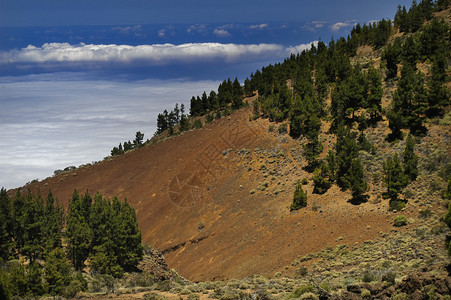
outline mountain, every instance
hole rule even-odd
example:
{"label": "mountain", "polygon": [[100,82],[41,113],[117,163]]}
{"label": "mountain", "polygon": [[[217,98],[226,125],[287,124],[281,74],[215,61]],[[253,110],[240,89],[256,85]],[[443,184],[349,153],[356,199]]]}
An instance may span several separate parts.
{"label": "mountain", "polygon": [[[431,17],[421,29],[408,29],[403,33],[397,27],[403,14],[401,9],[397,14],[398,21],[380,46],[366,44],[364,30],[354,29],[354,38],[358,39],[354,56],[339,48],[351,46],[353,40],[329,44],[329,50],[316,49],[288,59],[282,64],[266,67],[258,74],[272,74],[272,82],[260,82],[256,72],[243,88],[259,86],[258,91],[243,98],[243,102],[248,104],[207,124],[205,115],[198,117],[204,127],[173,135],[163,132],[141,147],[108,158],[93,165],[86,165],[25,186],[20,189],[45,194],[50,190],[66,207],[74,190],[98,192],[109,198],[126,198],[137,214],[144,244],[152,245],[163,253],[168,265],[192,282],[240,279],[256,274],[277,278],[281,277],[302,278],[309,273],[312,282],[328,283],[322,290],[335,291],[343,287],[350,293],[377,295],[388,289],[388,276],[397,276],[398,287],[410,295],[416,292],[426,294],[427,279],[440,295],[445,295],[451,286],[446,278],[448,262],[444,241],[450,230],[441,221],[448,204],[445,191],[450,169],[450,120],[449,101],[434,107],[442,112],[434,115],[431,98],[436,58],[439,54],[428,56],[422,39],[430,36],[429,29],[435,24]],[[298,97],[303,91],[300,84],[305,64],[296,64],[321,55],[332,55],[325,70],[335,62],[336,74],[329,76],[323,103],[314,97],[323,108],[304,107],[309,96]],[[354,80],[364,80],[369,87],[372,69],[382,76],[380,108],[369,105],[371,96],[376,94],[376,88],[367,87],[360,104],[351,104],[362,85],[353,85]],[[403,162],[404,182],[394,195],[395,183],[386,177],[391,164],[399,156]],[[331,151],[336,153],[337,160],[353,156],[348,169],[336,170],[346,175],[333,179],[330,158]],[[408,99],[428,103],[405,108],[401,102],[403,85],[423,83]],[[298,182],[307,193],[307,207],[290,211],[295,189]],[[408,143],[413,143],[413,152],[418,159],[418,173],[413,175],[407,171],[405,155]],[[399,42],[403,46],[390,76],[389,52]],[[313,75],[308,78],[317,93],[320,63],[313,58]],[[414,71],[409,71],[409,42],[417,43],[419,51],[414,59]],[[320,193],[316,191],[320,179],[330,180],[330,186]],[[358,280],[365,282],[381,281],[379,291],[373,286],[355,285]],[[445,17],[449,34],[450,7],[435,15]],[[449,68],[445,68],[448,80],[439,87],[450,93]],[[416,288],[407,287],[415,278],[401,276],[419,273]],[[402,114],[398,130],[392,114]],[[293,137],[299,115],[300,132],[306,131]],[[289,108],[285,108],[282,100],[285,94],[290,100]],[[309,145],[322,145],[309,156]],[[341,56],[350,57],[348,68],[345,59],[340,70]],[[296,114],[296,103],[301,97],[300,114]],[[382,26],[374,25],[369,32],[378,32]],[[318,113],[317,120],[313,118],[310,109]],[[449,62],[449,49],[443,51]],[[413,79],[409,84],[406,73]],[[422,107],[422,112],[411,112]]]}

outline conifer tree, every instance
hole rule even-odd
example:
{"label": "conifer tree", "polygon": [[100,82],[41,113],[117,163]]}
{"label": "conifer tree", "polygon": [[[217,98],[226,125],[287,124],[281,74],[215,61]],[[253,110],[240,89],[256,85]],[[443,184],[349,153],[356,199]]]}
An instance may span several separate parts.
{"label": "conifer tree", "polygon": [[87,219],[85,219],[85,215],[80,197],[78,191],[75,190],[69,203],[67,220],[66,231],[68,254],[73,266],[76,270],[80,270],[83,268],[85,260],[88,258],[91,240],[92,238],[92,232]]}
{"label": "conifer tree", "polygon": [[49,191],[46,202],[44,212],[44,227],[43,229],[44,235],[45,252],[50,253],[53,249],[62,247],[62,230],[64,223],[64,211],[63,207],[59,205],[58,199],[55,200],[52,193]]}
{"label": "conifer tree", "polygon": [[295,189],[293,199],[293,201],[290,207],[290,211],[297,210],[306,206],[307,206],[307,192],[302,189],[302,186],[300,182],[298,182]]}
{"label": "conifer tree", "polygon": [[13,246],[12,231],[13,226],[12,213],[12,208],[10,200],[5,188],[1,188],[0,193],[0,221],[1,219],[0,226],[0,260],[7,261],[10,255]]}
{"label": "conifer tree", "polygon": [[354,158],[351,162],[350,170],[349,171],[349,175],[350,189],[352,193],[352,197],[351,202],[358,203],[366,201],[367,197],[364,192],[367,192],[368,188],[367,182],[366,182],[363,169],[359,158]]}
{"label": "conifer tree", "polygon": [[388,136],[388,140],[391,141],[396,141],[394,140],[402,139],[403,135],[401,130],[403,126],[402,123],[402,118],[399,113],[394,108],[387,113],[387,118],[389,122],[389,128],[391,129],[391,133]]}
{"label": "conifer tree", "polygon": [[33,196],[29,190],[25,203],[24,210],[25,210],[22,221],[24,230],[23,232],[24,244],[20,252],[25,255],[29,258],[31,264],[39,257],[43,254],[44,249],[43,245],[44,237],[44,209],[43,200],[39,193],[37,198],[33,200]]}
{"label": "conifer tree", "polygon": [[430,80],[428,84],[429,90],[427,97],[428,104],[428,108],[427,113],[428,117],[443,116],[445,107],[449,105],[449,94],[448,90],[445,85],[446,81],[446,77],[447,61],[444,55],[440,54],[433,58],[432,71],[432,75]]}
{"label": "conifer tree", "polygon": [[331,186],[331,182],[329,178],[329,174],[328,170],[327,165],[323,163],[320,167],[315,170],[313,177],[314,186],[313,193],[320,194],[324,194]]}
{"label": "conifer tree", "polygon": [[21,252],[25,242],[25,208],[26,204],[25,201],[25,197],[21,194],[19,189],[18,189],[14,198],[13,203],[13,209],[12,213],[13,215],[12,219],[13,223],[13,237],[15,242],[15,246],[18,252]]}
{"label": "conifer tree", "polygon": [[46,255],[44,267],[44,278],[50,290],[56,291],[55,293],[59,294],[68,286],[71,281],[72,277],[72,271],[68,262],[63,248],[57,247],[52,250]]}
{"label": "conifer tree", "polygon": [[141,259],[142,259],[143,251],[141,231],[139,228],[135,211],[128,203],[126,198],[120,208],[120,213],[118,217],[120,226],[119,230],[120,234],[118,237],[120,245],[117,258],[119,265],[127,271],[133,271],[136,267]]}
{"label": "conifer tree", "polygon": [[404,174],[412,181],[416,179],[418,175],[418,157],[415,155],[414,150],[415,142],[411,134],[409,134],[407,138],[406,143],[405,149],[403,153],[403,162]]}
{"label": "conifer tree", "polygon": [[384,168],[385,178],[384,180],[387,186],[387,196],[392,200],[398,200],[398,195],[407,184],[408,178],[404,173],[399,158],[397,154],[392,157],[388,157],[384,164]]}
{"label": "conifer tree", "polygon": [[367,82],[368,83],[366,104],[367,110],[370,116],[370,120],[373,122],[380,119],[382,110],[381,103],[382,98],[383,94],[382,83],[381,78],[378,71],[374,67],[370,67],[366,76]]}

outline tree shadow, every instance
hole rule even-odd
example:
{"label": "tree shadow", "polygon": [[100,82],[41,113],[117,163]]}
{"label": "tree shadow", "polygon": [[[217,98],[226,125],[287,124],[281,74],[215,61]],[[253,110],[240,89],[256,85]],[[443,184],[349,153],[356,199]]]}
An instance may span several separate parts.
{"label": "tree shadow", "polygon": [[347,202],[353,205],[360,205],[360,204],[368,202],[369,196],[367,195],[357,195],[359,196],[354,196],[350,199]]}

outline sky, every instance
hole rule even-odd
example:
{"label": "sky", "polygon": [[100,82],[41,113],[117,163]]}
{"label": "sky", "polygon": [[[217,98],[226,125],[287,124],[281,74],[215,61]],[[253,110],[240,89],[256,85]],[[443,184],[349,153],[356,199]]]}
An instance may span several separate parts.
{"label": "sky", "polygon": [[313,1],[295,0],[251,0],[245,1],[187,0],[88,0],[0,0],[0,149],[0,187],[15,188],[35,179],[43,179],[53,174],[54,170],[98,161],[109,155],[111,149],[122,141],[133,140],[136,131],[145,132],[145,138],[151,138],[156,129],[156,116],[165,109],[171,110],[176,103],[184,103],[188,109],[190,97],[217,89],[221,80],[238,77],[241,82],[253,72],[268,64],[282,61],[292,53],[298,53],[320,40],[328,43],[331,39],[348,35],[355,24],[372,22],[393,17],[398,4],[408,7],[412,1],[372,0]]}

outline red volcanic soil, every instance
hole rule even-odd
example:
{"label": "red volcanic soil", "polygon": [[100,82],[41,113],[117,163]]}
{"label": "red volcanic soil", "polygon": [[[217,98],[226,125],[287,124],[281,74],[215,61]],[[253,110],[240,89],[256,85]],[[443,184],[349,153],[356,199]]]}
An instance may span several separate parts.
{"label": "red volcanic soil", "polygon": [[[312,176],[302,169],[305,163],[301,154],[302,141],[293,140],[286,134],[278,134],[277,129],[272,132],[268,131],[270,123],[263,119],[249,121],[253,108],[248,107],[196,130],[189,131],[177,136],[149,144],[141,148],[96,164],[82,167],[28,186],[33,191],[39,189],[44,196],[49,189],[66,207],[74,189],[83,192],[88,189],[91,195],[98,191],[107,197],[126,198],[136,210],[143,236],[143,242],[162,250],[168,264],[183,276],[193,281],[238,278],[253,274],[271,275],[282,270],[296,258],[338,243],[353,244],[376,238],[381,231],[388,232],[392,227],[392,215],[388,214],[386,201],[376,204],[372,201],[356,206],[349,203],[350,193],[341,191],[335,185],[324,195],[313,195],[311,179],[304,188],[308,191],[308,206],[296,212],[289,211],[295,185],[298,180]],[[325,152],[333,142],[326,136],[322,136]]]}

